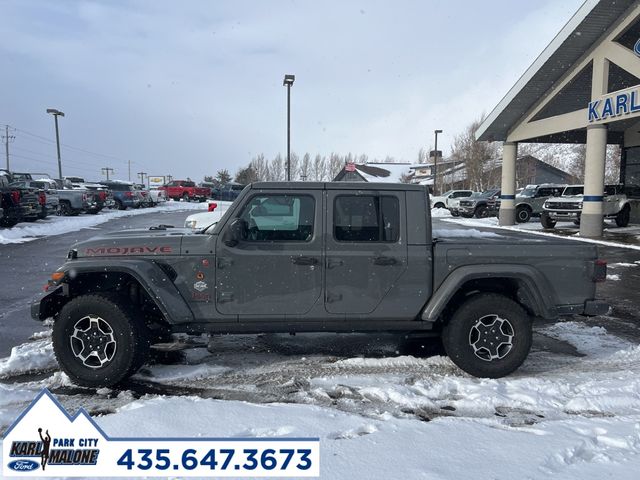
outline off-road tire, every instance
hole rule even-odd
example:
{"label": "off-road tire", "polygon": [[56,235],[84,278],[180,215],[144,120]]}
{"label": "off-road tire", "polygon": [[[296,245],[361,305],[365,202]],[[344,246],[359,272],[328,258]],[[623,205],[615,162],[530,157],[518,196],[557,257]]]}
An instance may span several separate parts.
{"label": "off-road tire", "polygon": [[115,205],[118,210],[126,210],[127,207],[125,206],[121,200],[117,199],[115,201]]}
{"label": "off-road tire", "polygon": [[551,219],[547,213],[542,213],[540,217],[540,221],[543,228],[548,229],[554,228],[557,222],[555,220]]}
{"label": "off-road tire", "polygon": [[453,217],[457,217],[460,216],[459,212],[455,211],[450,211],[450,212]]}
{"label": "off-road tire", "polygon": [[487,218],[489,215],[489,210],[487,206],[485,205],[480,205],[475,209],[473,217],[478,218]]}
{"label": "off-road tire", "polygon": [[190,201],[189,196],[189,195],[186,191],[182,196],[182,200],[185,202],[189,202]]}
{"label": "off-road tire", "polygon": [[630,209],[629,205],[625,205],[621,211],[616,215],[615,220],[617,226],[622,228],[623,227],[627,227],[629,223],[630,219]]}
{"label": "off-road tire", "polygon": [[[442,339],[445,350],[450,359],[464,371],[476,377],[499,378],[514,372],[525,360],[530,350],[532,342],[532,321],[524,309],[514,301],[502,295],[489,293],[480,293],[471,297],[458,308],[443,328]],[[484,359],[480,357],[496,352],[496,358]],[[486,329],[484,334],[478,337],[478,325]],[[494,338],[500,339],[498,345],[491,343]],[[505,342],[510,333],[510,344]]]}
{"label": "off-road tire", "polygon": [[[64,306],[54,324],[52,337],[55,356],[61,368],[75,384],[87,387],[111,387],[123,381],[139,369],[148,357],[150,343],[148,331],[125,299],[113,294],[89,294],[74,298]],[[115,341],[115,348],[112,358],[102,366],[92,368],[88,366],[74,353],[72,336],[78,323],[90,316],[100,319],[106,323],[111,330],[112,337]]]}
{"label": "off-road tire", "polygon": [[445,207],[444,203],[440,202],[438,202],[432,207],[435,208],[445,208]]}
{"label": "off-road tire", "polygon": [[531,218],[532,212],[530,208],[526,206],[520,206],[516,208],[516,219],[517,223],[525,223],[529,222]]}

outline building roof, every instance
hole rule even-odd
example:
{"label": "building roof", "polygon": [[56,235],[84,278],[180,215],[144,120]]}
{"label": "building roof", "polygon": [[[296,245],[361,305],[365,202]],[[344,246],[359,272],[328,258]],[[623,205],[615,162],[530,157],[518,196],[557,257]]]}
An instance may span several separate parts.
{"label": "building roof", "polygon": [[[403,175],[407,176],[411,174],[410,163],[368,163],[366,164],[354,164],[355,171],[364,181],[369,182],[396,183],[400,183]],[[339,180],[344,177],[346,170],[346,165],[336,177],[335,180]]]}
{"label": "building roof", "polygon": [[476,139],[490,141],[505,141],[510,130],[569,70],[598,40],[602,35],[619,21],[625,11],[636,4],[636,0],[587,0],[580,8],[486,118],[476,132]]}

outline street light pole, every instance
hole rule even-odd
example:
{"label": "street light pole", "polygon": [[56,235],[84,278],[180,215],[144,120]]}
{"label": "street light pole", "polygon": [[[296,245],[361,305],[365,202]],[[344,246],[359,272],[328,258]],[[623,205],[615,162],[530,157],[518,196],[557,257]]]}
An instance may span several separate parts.
{"label": "street light pole", "polygon": [[63,117],[66,115],[61,111],[56,109],[50,108],[45,111],[54,116],[56,137],[57,153],[58,166],[59,178],[61,181],[62,177],[61,157],[60,150],[59,132],[58,121],[58,115]]}
{"label": "street light pole", "polygon": [[295,80],[295,75],[286,74],[283,81],[283,86],[287,86],[287,181],[291,181],[290,174],[291,167],[290,150],[290,89],[293,84]]}
{"label": "street light pole", "polygon": [[434,130],[435,136],[435,141],[434,162],[434,195],[436,194],[437,184],[437,171],[438,149],[438,134],[443,132],[443,131],[439,129],[435,129],[437,130]]}

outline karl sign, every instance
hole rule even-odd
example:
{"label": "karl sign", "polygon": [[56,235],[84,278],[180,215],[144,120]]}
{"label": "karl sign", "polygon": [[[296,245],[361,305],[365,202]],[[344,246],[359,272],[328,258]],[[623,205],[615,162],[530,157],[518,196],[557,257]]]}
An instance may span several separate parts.
{"label": "karl sign", "polygon": [[588,109],[588,121],[591,123],[608,120],[617,117],[636,113],[640,112],[640,87],[636,86],[604,96],[600,99],[589,102]]}

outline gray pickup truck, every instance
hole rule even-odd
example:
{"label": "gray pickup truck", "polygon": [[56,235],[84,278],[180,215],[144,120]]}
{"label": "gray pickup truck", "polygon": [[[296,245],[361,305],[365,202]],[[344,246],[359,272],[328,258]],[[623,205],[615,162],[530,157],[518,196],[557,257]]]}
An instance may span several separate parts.
{"label": "gray pickup truck", "polygon": [[596,283],[606,278],[606,263],[598,259],[596,246],[560,239],[491,234],[483,238],[433,238],[427,191],[419,185],[296,182],[292,183],[255,183],[246,187],[217,224],[197,232],[160,226],[147,230],[113,232],[76,244],[68,253],[67,261],[53,274],[45,293],[31,305],[33,319],[54,318],[53,345],[60,367],[78,384],[95,387],[115,385],[133,373],[145,362],[151,344],[173,333],[348,332],[390,331],[441,336],[447,355],[463,370],[478,377],[500,377],[515,371],[527,357],[532,341],[532,323],[536,318],[555,319],[564,315],[596,315],[606,313],[609,306],[595,299]]}

